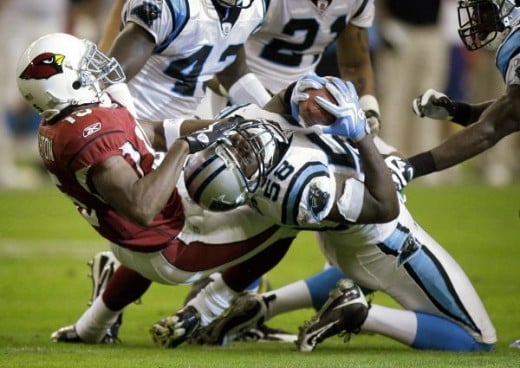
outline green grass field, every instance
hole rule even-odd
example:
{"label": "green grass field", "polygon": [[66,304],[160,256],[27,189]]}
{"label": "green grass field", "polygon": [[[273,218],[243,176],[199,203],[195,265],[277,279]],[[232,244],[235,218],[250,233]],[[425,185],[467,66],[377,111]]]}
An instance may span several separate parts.
{"label": "green grass field", "polygon": [[[234,343],[222,348],[200,347],[185,345],[173,350],[158,349],[152,343],[147,331],[151,323],[179,308],[188,290],[187,286],[153,285],[140,304],[128,307],[120,334],[123,344],[114,346],[55,344],[49,340],[50,333],[59,327],[73,323],[86,307],[90,291],[87,262],[93,254],[106,248],[106,244],[77,214],[68,201],[53,188],[24,192],[0,191],[0,367],[208,367],[488,367],[520,367],[520,349],[507,348],[510,342],[520,338],[520,186],[498,189],[481,186],[466,186],[431,188],[411,185],[407,190],[408,204],[420,224],[443,245],[461,264],[479,292],[497,329],[499,340],[495,352],[480,354],[416,351],[381,336],[355,335],[347,345],[340,337],[327,340],[311,354],[298,353],[292,344],[272,343]],[[274,288],[307,276],[323,268],[323,261],[310,233],[302,233],[282,263],[268,275]],[[293,331],[313,314],[313,310],[303,310],[274,318],[269,325]],[[375,294],[374,303],[396,305],[383,295]]]}

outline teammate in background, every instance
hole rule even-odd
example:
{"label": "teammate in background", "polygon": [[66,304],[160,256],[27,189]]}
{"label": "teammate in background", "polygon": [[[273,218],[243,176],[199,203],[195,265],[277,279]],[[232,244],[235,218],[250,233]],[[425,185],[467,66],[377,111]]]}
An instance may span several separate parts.
{"label": "teammate in background", "polygon": [[[373,134],[379,131],[379,108],[376,97],[375,82],[368,41],[368,28],[372,25],[375,9],[373,0],[357,0],[353,1],[341,0],[307,0],[303,1],[293,0],[281,0],[270,2],[266,18],[259,30],[250,36],[245,44],[247,65],[263,84],[273,95],[288,87],[290,83],[301,78],[307,73],[315,70],[329,44],[335,43],[338,50],[337,63],[340,77],[353,83],[360,96],[361,105],[367,116]],[[219,75],[218,80],[225,85],[229,83],[227,75]],[[231,100],[235,101],[231,94]]]}
{"label": "teammate in background", "polygon": [[[68,326],[52,335],[55,340],[94,342],[113,340],[114,336],[107,336],[107,330],[116,323],[122,308],[139,298],[153,281],[170,284],[190,283],[218,271],[229,269],[221,277],[231,289],[243,290],[246,286],[240,275],[248,271],[257,277],[266,272],[272,259],[276,262],[282,257],[295,235],[294,230],[286,231],[257,216],[253,210],[238,209],[233,214],[242,221],[229,221],[218,214],[204,216],[205,222],[196,213],[199,209],[181,201],[176,185],[187,155],[201,149],[223,137],[223,130],[237,125],[238,119],[222,120],[208,127],[213,121],[170,119],[163,121],[137,121],[127,109],[111,96],[111,90],[120,91],[118,86],[125,77],[119,64],[98,51],[94,43],[66,34],[58,33],[45,36],[33,42],[21,56],[17,69],[17,82],[20,93],[42,117],[38,138],[40,156],[58,188],[72,200],[78,211],[100,235],[109,240],[111,250],[122,264],[110,280],[104,293],[95,299],[90,307],[74,326]],[[212,319],[210,312],[200,311],[201,318],[187,321],[179,328],[188,331]],[[167,152],[161,164],[155,165],[155,148]],[[219,300],[209,300],[218,313],[230,304],[219,305]],[[196,128],[207,128],[191,134]]]}
{"label": "teammate in background", "polygon": [[413,110],[418,116],[441,120],[449,120],[467,128],[451,136],[440,145],[418,158],[413,177],[420,176],[445,169],[475,156],[493,146],[504,137],[520,129],[520,69],[518,65],[520,57],[515,51],[520,46],[520,8],[514,0],[464,0],[459,2],[459,34],[467,49],[476,50],[482,47],[497,48],[496,61],[497,67],[506,84],[505,94],[494,100],[473,104],[454,101],[442,93],[429,89],[413,101]]}
{"label": "teammate in background", "polygon": [[[244,56],[243,45],[251,33],[255,31],[263,22],[267,6],[265,0],[192,0],[172,5],[167,1],[130,0],[124,3],[120,1],[115,3],[102,43],[105,49],[110,42],[115,25],[122,23],[122,29],[110,45],[109,56],[114,57],[122,66],[127,76],[129,88],[135,104],[138,117],[148,119],[176,117],[193,117],[198,106],[205,94],[207,82],[216,74],[228,67],[234,70],[226,87],[238,102],[252,102],[262,105],[269,100],[270,96],[255,76],[248,71],[243,60]],[[235,63],[241,67],[234,68]]]}
{"label": "teammate in background", "polygon": [[[318,128],[322,133],[294,130],[288,145],[278,144],[279,155],[272,169],[249,185],[255,188],[249,204],[281,226],[304,230],[317,230],[321,248],[328,261],[347,274],[351,280],[339,282],[318,314],[301,328],[297,345],[301,351],[311,351],[326,338],[339,333],[366,331],[382,334],[415,348],[460,351],[490,351],[496,341],[495,330],[481,301],[467,276],[453,258],[417,224],[401,201],[397,218],[389,221],[368,215],[364,206],[379,195],[359,185],[368,186],[375,177],[368,172],[375,169],[362,160],[362,165],[351,146],[345,141],[329,134],[336,133],[335,127],[355,120],[359,106],[342,102],[354,100],[340,96],[352,96],[353,90],[338,79],[333,79],[334,88],[326,87],[339,103],[320,102],[321,106],[339,119],[332,125]],[[185,170],[188,192],[203,206],[209,207],[233,186],[233,178],[247,177],[260,154],[239,145],[232,135],[228,139],[236,144],[233,148],[221,148],[225,142],[191,155]],[[313,307],[306,285],[301,282],[260,296],[247,293],[236,300],[228,311],[200,335],[201,342],[222,344],[227,338],[275,315],[295,308]],[[393,297],[405,310],[374,305],[368,308],[362,290],[351,281],[369,290],[380,290]],[[306,98],[303,90],[316,82],[328,83],[314,75],[294,87],[292,104]],[[215,172],[219,161],[228,159],[240,164],[228,169],[236,174]],[[258,111],[252,107],[239,109],[240,116],[258,116]],[[154,326],[153,330],[161,331],[170,321],[166,318]],[[309,283],[310,287],[330,291],[330,285]],[[350,140],[356,142],[364,135],[352,130]],[[386,161],[399,165],[402,161],[389,155]],[[219,152],[225,150],[227,154],[224,159]]]}
{"label": "teammate in background", "polygon": [[[481,48],[498,49],[496,55],[496,65],[506,85],[505,94],[494,100],[473,104],[454,101],[447,96],[434,90],[429,90],[413,101],[413,110],[418,116],[450,121],[467,127],[464,132],[471,130],[471,135],[460,132],[447,139],[442,145],[432,152],[436,157],[425,155],[422,161],[421,170],[414,175],[422,175],[447,168],[462,160],[470,158],[493,146],[504,137],[509,134],[520,130],[520,56],[516,51],[520,45],[520,4],[514,0],[464,0],[459,2],[459,34],[467,49],[473,51]],[[509,346],[520,347],[519,339]]]}

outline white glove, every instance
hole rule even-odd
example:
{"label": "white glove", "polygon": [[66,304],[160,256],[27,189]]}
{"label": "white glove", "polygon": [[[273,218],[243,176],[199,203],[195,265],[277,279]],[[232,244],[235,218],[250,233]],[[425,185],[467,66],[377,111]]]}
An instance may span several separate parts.
{"label": "white glove", "polygon": [[291,108],[291,115],[298,121],[300,121],[299,107],[299,103],[305,101],[310,97],[307,93],[303,92],[308,89],[321,89],[327,83],[327,79],[319,76],[315,72],[310,72],[305,75],[297,81],[293,89],[290,102]]}
{"label": "white glove", "polygon": [[323,125],[315,125],[324,133],[344,136],[356,142],[364,138],[370,131],[365,114],[361,107],[357,93],[354,86],[351,82],[344,81],[336,77],[332,77],[327,82],[325,86],[329,92],[336,100],[335,104],[319,96],[315,97],[317,104],[338,119],[332,124],[327,126]]}
{"label": "white glove", "polygon": [[370,95],[364,95],[360,97],[360,104],[362,108],[365,113],[367,119],[371,134],[375,135],[379,132],[380,128],[380,115],[379,106],[377,100],[374,96]]}
{"label": "white glove", "polygon": [[406,159],[400,157],[398,156],[390,155],[385,157],[384,161],[391,171],[392,179],[395,185],[397,191],[401,192],[413,178],[414,171],[413,168]]}
{"label": "white glove", "polygon": [[455,113],[456,105],[454,101],[444,94],[432,89],[426,90],[426,92],[414,99],[412,105],[414,113],[420,117],[426,117],[438,120],[452,120]]}

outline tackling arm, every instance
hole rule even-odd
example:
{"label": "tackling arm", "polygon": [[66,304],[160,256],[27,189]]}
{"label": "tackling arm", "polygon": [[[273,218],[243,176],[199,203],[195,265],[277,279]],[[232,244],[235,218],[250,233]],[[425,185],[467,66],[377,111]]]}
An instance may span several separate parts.
{"label": "tackling arm", "polygon": [[430,150],[411,157],[408,159],[414,170],[414,178],[445,169],[460,163],[479,154],[493,146],[504,137],[520,130],[520,86],[516,85],[512,85],[507,88],[506,94],[489,105],[481,114],[477,122],[458,132],[451,136],[438,146]]}

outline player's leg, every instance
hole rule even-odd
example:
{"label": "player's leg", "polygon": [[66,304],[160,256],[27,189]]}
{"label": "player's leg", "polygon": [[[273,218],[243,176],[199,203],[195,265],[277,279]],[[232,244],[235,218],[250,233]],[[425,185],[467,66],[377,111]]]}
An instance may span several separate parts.
{"label": "player's leg", "polygon": [[[383,242],[373,246],[362,246],[336,247],[333,251],[343,270],[358,283],[369,288],[380,290],[390,295],[404,307],[405,311],[389,308],[380,308],[373,305],[363,326],[362,331],[381,333],[413,347],[424,349],[455,350],[490,350],[496,341],[495,331],[487,313],[479,297],[471,283],[455,260],[434,240],[411,220],[404,225],[399,225],[392,235]],[[414,229],[411,235],[409,229]]]}
{"label": "player's leg", "polygon": [[[187,340],[198,328],[207,326],[227,309],[235,298],[262,275],[268,272],[281,260],[288,250],[293,238],[286,238],[278,240],[255,255],[222,271],[221,275],[216,276],[193,298],[187,303],[185,307],[171,316],[162,319],[154,324],[150,331],[155,342],[160,346],[173,348]],[[182,324],[184,318],[193,319],[194,313],[199,321],[198,325],[189,331],[176,327]]]}
{"label": "player's leg", "polygon": [[[146,291],[152,282],[124,266],[118,266],[114,272],[113,268],[115,264],[105,253],[96,255],[92,267],[93,272],[101,271],[97,277],[93,275],[94,299],[89,307],[76,322],[74,325],[64,327],[54,332],[50,337],[56,342],[66,342],[111,343],[117,341],[117,334],[121,321],[123,308],[139,299]],[[98,267],[103,259],[107,260],[102,268]]]}

